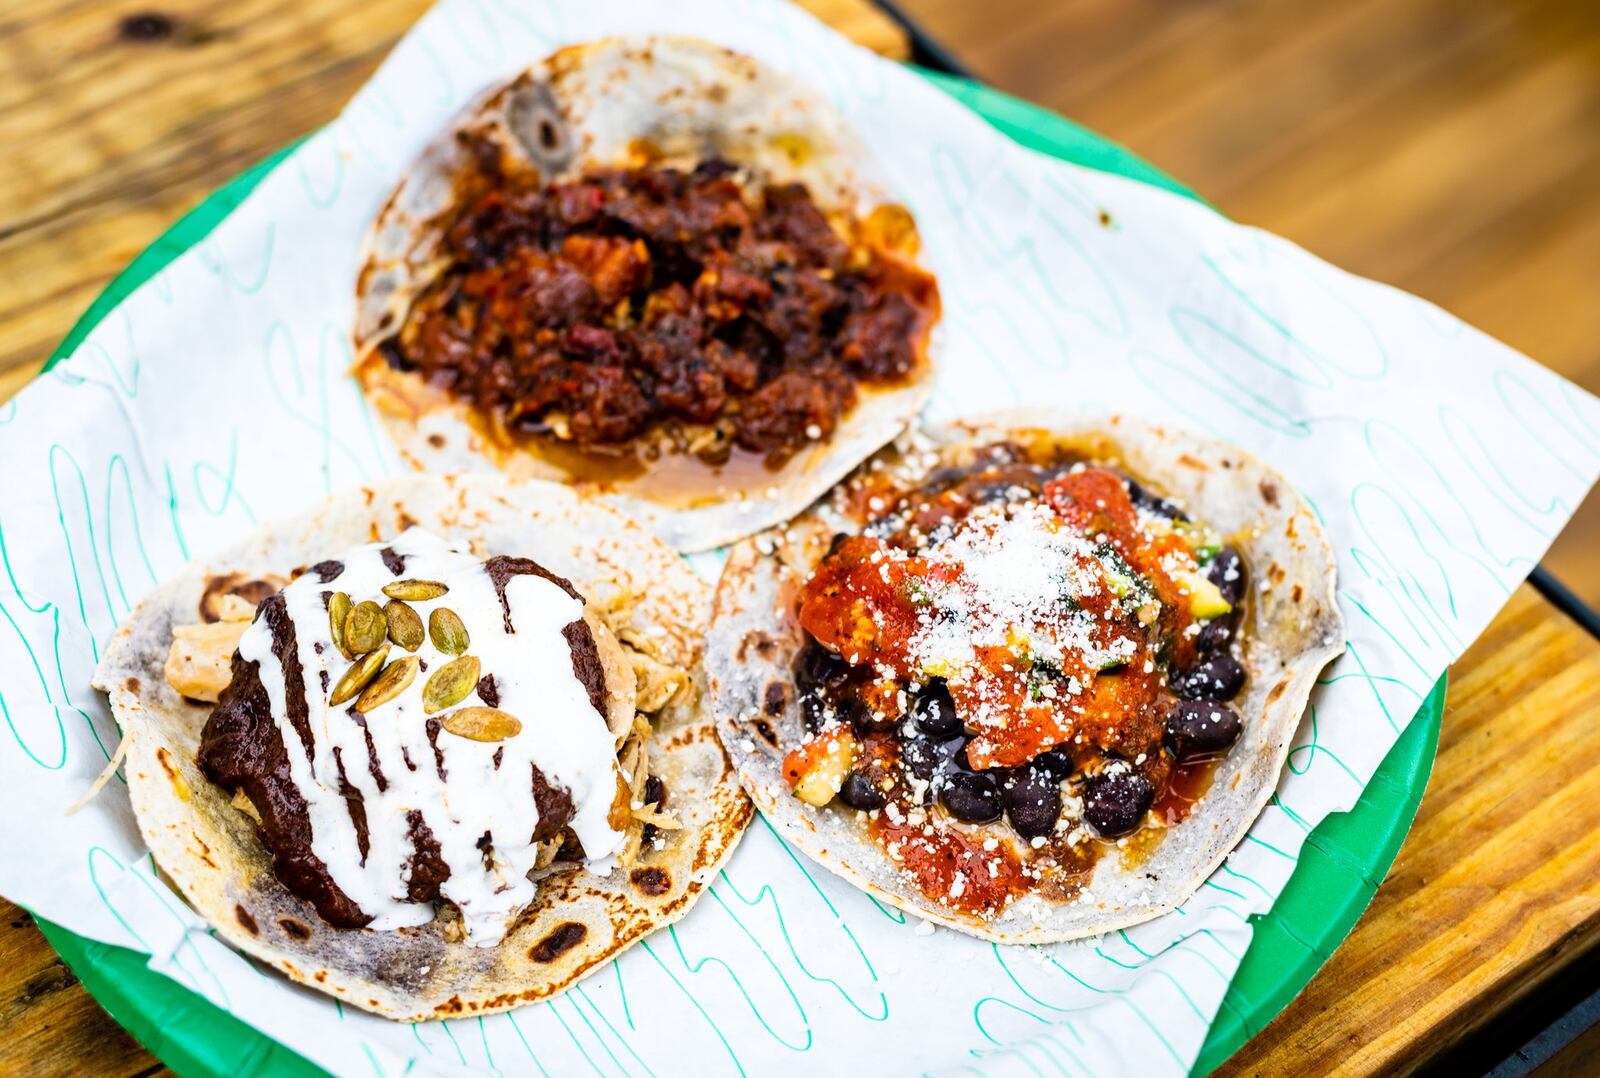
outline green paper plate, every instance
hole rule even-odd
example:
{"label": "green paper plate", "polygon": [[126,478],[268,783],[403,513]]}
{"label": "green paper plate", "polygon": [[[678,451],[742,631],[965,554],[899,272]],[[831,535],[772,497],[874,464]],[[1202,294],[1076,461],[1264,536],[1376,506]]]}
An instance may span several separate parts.
{"label": "green paper plate", "polygon": [[[1350,812],[1331,816],[1312,832],[1293,875],[1270,912],[1253,918],[1254,935],[1192,1072],[1199,1076],[1215,1068],[1286,1006],[1348,934],[1391,865],[1415,815],[1431,769],[1442,717],[1446,682],[1441,677]],[[185,1076],[317,1075],[322,1072],[310,1062],[168,978],[148,970],[144,954],[86,939],[40,918],[42,932],[90,992],[114,1018],[169,1067]],[[1197,199],[1196,194],[1120,147],[1055,114],[975,83],[928,72],[919,72],[1021,144],[1076,164],[1130,177]],[[292,149],[291,145],[252,167],[205,200],[146,249],[96,299],[54,353],[45,369],[72,351],[111,309],[171,260],[207,236]]]}

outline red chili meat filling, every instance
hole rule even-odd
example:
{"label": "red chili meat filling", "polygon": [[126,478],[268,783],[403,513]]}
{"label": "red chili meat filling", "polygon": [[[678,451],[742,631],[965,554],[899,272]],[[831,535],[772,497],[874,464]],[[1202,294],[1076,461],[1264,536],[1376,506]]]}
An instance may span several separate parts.
{"label": "red chili meat filling", "polygon": [[595,170],[569,182],[548,184],[505,170],[495,155],[484,152],[459,188],[459,207],[443,238],[445,268],[414,304],[397,338],[383,345],[385,359],[470,402],[503,445],[523,436],[549,436],[587,451],[611,454],[689,450],[718,465],[737,447],[778,465],[810,442],[827,439],[856,402],[859,388],[902,385],[916,372],[939,302],[932,277],[882,251],[866,234],[889,234],[883,221],[847,222],[843,237],[800,183],[754,187],[731,163],[709,159],[690,172],[657,166]]}
{"label": "red chili meat filling", "polygon": [[[1215,762],[1241,735],[1243,720],[1227,702],[1241,690],[1246,673],[1235,652],[1246,588],[1241,556],[1176,507],[1117,470],[1061,454],[1001,444],[964,466],[940,469],[909,491],[876,486],[856,499],[879,510],[858,535],[839,535],[800,590],[795,613],[809,640],[794,665],[808,736],[785,760],[794,794],[818,806],[834,799],[870,814],[869,831],[929,897],[954,908],[991,917],[1030,888],[1070,892],[1092,868],[1100,843],[1180,820],[1203,794]],[[954,823],[987,824],[1005,819],[1014,837],[995,843]]]}

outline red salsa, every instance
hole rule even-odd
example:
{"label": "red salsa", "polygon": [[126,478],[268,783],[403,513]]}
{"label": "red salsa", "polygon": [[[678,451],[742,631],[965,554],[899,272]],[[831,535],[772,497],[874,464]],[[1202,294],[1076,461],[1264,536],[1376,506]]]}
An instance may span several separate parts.
{"label": "red salsa", "polygon": [[808,639],[794,667],[809,736],[790,752],[788,778],[797,795],[818,805],[832,799],[870,814],[869,831],[930,899],[990,917],[1030,888],[1067,893],[1085,878],[1100,843],[1180,822],[1204,793],[1214,761],[1239,738],[1243,721],[1229,703],[1246,677],[1234,645],[1244,612],[1244,568],[1238,553],[1173,504],[1114,466],[1056,446],[1003,443],[913,482],[875,477],[853,495],[864,522],[858,534],[839,534],[798,592],[795,614]]}

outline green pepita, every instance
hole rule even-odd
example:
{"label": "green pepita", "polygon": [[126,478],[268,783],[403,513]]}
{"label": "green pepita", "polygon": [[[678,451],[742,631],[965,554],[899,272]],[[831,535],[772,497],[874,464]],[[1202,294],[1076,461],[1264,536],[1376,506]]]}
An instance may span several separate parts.
{"label": "green pepita", "polygon": [[356,700],[355,709],[363,714],[368,714],[399,696],[412,683],[420,667],[418,657],[407,655],[386,666],[367,686]]}
{"label": "green pepita", "polygon": [[344,625],[344,644],[350,653],[356,655],[364,654],[378,648],[387,637],[387,621],[383,611],[374,601],[367,600],[355,605],[346,617]]}
{"label": "green pepita", "polygon": [[445,730],[458,736],[482,742],[496,742],[515,736],[521,731],[522,726],[518,719],[508,713],[495,708],[481,707],[466,707],[450,713],[442,721]]}
{"label": "green pepita", "polygon": [[470,640],[468,632],[460,617],[452,610],[446,607],[438,607],[431,612],[428,625],[429,635],[435,648],[444,654],[457,655],[464,653],[469,646]]}
{"label": "green pepita", "polygon": [[414,609],[402,600],[392,600],[384,606],[389,639],[406,650],[414,653],[420,646],[426,637],[424,625],[420,616]]}
{"label": "green pepita", "polygon": [[383,587],[382,591],[387,597],[409,601],[425,601],[441,597],[449,591],[447,585],[436,581],[409,579],[391,583]]}
{"label": "green pepita", "polygon": [[383,665],[390,648],[386,645],[377,650],[369,652],[350,666],[335,685],[329,699],[329,704],[335,706],[341,704],[353,697],[371,682]]}
{"label": "green pepita", "polygon": [[433,714],[458,704],[472,692],[479,680],[481,669],[480,660],[475,656],[466,655],[445,664],[432,673],[424,687],[422,695],[423,708],[426,714]]}
{"label": "green pepita", "polygon": [[345,641],[344,625],[353,605],[349,595],[341,591],[335,593],[330,597],[328,607],[332,643],[347,660],[354,659],[354,655],[348,648]]}

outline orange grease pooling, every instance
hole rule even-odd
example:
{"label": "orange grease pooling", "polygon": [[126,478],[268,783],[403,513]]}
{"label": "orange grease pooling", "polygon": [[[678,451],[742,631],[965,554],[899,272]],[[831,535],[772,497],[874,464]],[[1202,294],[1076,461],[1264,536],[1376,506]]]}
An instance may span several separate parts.
{"label": "orange grease pooling", "polygon": [[1030,889],[1020,862],[1003,842],[990,852],[958,830],[933,824],[895,823],[881,813],[868,822],[868,832],[896,863],[910,873],[923,893],[949,908],[987,918],[1002,912],[1016,896]]}
{"label": "orange grease pooling", "polygon": [[1185,820],[1211,787],[1219,757],[1187,760],[1172,767],[1165,789],[1151,807],[1154,815],[1170,826]]}

